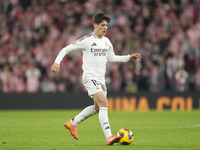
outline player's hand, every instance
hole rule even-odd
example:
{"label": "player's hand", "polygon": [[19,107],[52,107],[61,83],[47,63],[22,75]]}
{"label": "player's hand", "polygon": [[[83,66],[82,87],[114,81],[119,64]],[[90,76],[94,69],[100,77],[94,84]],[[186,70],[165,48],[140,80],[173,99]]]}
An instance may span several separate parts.
{"label": "player's hand", "polygon": [[130,55],[130,60],[135,60],[139,62],[142,57],[141,56],[139,53],[135,53]]}
{"label": "player's hand", "polygon": [[60,67],[61,66],[57,63],[55,63],[51,66],[53,67],[51,68],[53,72],[57,73],[59,71]]}

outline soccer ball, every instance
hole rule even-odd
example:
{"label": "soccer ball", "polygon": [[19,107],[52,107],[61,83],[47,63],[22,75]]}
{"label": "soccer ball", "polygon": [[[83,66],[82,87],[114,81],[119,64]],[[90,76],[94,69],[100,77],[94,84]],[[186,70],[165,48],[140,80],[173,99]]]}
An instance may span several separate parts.
{"label": "soccer ball", "polygon": [[133,131],[128,130],[130,129],[123,129],[125,128],[121,129],[117,132],[117,136],[120,136],[121,138],[119,142],[121,145],[127,145],[131,144],[134,138],[134,136],[132,132]]}

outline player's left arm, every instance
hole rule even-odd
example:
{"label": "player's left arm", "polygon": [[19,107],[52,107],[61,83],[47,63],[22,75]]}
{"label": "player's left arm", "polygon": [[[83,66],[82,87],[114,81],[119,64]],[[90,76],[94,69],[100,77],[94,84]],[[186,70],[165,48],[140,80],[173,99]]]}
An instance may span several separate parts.
{"label": "player's left arm", "polygon": [[130,60],[135,60],[139,62],[142,57],[141,56],[139,53],[135,53],[130,55]]}
{"label": "player's left arm", "polygon": [[109,46],[108,57],[107,57],[110,62],[126,62],[130,60],[133,60],[140,61],[141,57],[142,56],[138,53],[136,53],[129,55],[131,54],[125,55],[115,55],[113,48],[113,47],[110,41],[109,42]]}

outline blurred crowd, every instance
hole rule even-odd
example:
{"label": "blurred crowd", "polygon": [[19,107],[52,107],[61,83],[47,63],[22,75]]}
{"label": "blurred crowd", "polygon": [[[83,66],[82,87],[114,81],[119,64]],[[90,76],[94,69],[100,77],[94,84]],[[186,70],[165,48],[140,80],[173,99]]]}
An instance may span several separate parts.
{"label": "blurred crowd", "polygon": [[72,43],[81,37],[93,32],[92,17],[96,12],[104,12],[112,18],[106,35],[113,44],[115,53],[118,55],[132,54],[137,52],[141,54],[142,58],[141,62],[130,61],[126,63],[115,63],[107,62],[106,82],[108,91],[123,91],[130,92],[147,91],[151,92],[170,91],[177,91],[181,92],[188,91],[200,91],[200,0],[102,0],[0,0],[0,91],[4,93],[22,93],[26,92],[30,93],[39,92],[81,92],[85,90],[81,80],[82,72],[82,51],[72,52],[63,59],[59,73],[55,74],[51,71],[51,67],[57,55],[61,49],[67,45]]}

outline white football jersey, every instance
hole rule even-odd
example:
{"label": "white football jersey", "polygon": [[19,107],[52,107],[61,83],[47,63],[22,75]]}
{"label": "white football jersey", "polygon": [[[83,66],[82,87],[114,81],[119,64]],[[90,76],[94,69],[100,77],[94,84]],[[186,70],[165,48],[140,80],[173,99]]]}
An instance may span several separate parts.
{"label": "white football jersey", "polygon": [[105,82],[106,63],[107,63],[109,59],[110,62],[126,62],[130,60],[130,55],[118,56],[114,53],[112,44],[108,38],[103,36],[101,39],[97,38],[94,33],[90,34],[85,36],[81,38],[72,44],[69,45],[63,48],[58,55],[55,61],[55,63],[61,64],[60,63],[65,55],[73,51],[80,50],[84,51],[83,52],[83,67],[82,65],[83,73],[83,78],[95,78],[103,82]]}

